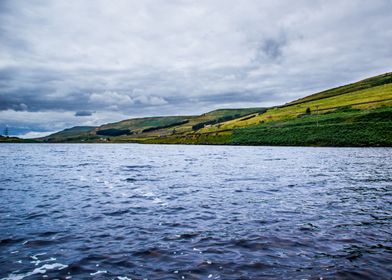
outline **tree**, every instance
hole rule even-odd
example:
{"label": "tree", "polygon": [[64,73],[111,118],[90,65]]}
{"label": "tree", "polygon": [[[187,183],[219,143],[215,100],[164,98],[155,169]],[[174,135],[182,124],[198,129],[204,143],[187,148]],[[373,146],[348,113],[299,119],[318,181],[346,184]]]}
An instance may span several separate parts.
{"label": "tree", "polygon": [[311,109],[308,107],[306,110],[306,114],[311,114]]}

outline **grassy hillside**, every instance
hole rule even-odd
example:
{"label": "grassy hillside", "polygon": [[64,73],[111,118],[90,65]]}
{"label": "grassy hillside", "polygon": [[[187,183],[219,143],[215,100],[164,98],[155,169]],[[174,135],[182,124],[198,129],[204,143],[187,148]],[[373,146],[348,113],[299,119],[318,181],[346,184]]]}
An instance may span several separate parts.
{"label": "grassy hillside", "polygon": [[[185,122],[181,124],[170,126],[165,128],[146,131],[137,132],[130,135],[124,135],[113,140],[115,141],[128,142],[138,142],[147,143],[154,140],[160,141],[163,139],[175,138],[181,142],[183,137],[184,139],[193,134],[202,127],[207,126],[218,125],[223,122],[241,117],[258,112],[264,112],[266,108],[247,108],[243,109],[219,109],[197,116],[188,116],[178,117]],[[164,117],[164,119],[172,117]]]}
{"label": "grassy hillside", "polygon": [[[371,120],[372,114],[379,108],[392,108],[392,72],[364,80],[359,82],[314,94],[291,103],[269,109],[262,113],[251,114],[240,118],[202,128],[190,134],[179,137],[173,135],[169,137],[156,139],[149,139],[144,142],[150,143],[228,144],[279,145],[312,145],[335,146],[353,146],[376,145],[391,146],[387,130],[392,120],[390,115],[382,121],[376,118]],[[363,114],[370,114],[368,122],[358,121],[353,115],[363,116]],[[320,124],[315,126],[308,123],[313,119],[317,122],[320,117]],[[324,130],[330,131],[323,134],[317,133]],[[325,120],[330,120],[336,118],[329,124]],[[325,122],[322,127],[321,121]],[[362,141],[356,140],[361,137]]]}
{"label": "grassy hillside", "polygon": [[[275,107],[268,110],[263,114],[260,114],[250,119],[244,120],[238,119],[227,122],[220,126],[220,129],[231,129],[253,125],[265,122],[278,121],[283,121],[295,118],[307,113],[308,107],[312,114],[321,114],[339,109],[340,108],[349,106],[349,107],[361,109],[368,109],[377,108],[383,106],[392,106],[392,84],[386,84],[384,85],[334,96],[327,98],[324,97],[320,99],[304,102],[282,107]],[[213,131],[214,127],[204,130],[204,132]]]}
{"label": "grassy hillside", "polygon": [[235,129],[230,140],[231,144],[254,145],[296,145],[319,146],[392,146],[392,107],[387,107],[370,110],[350,109],[343,109],[323,114],[306,116],[300,119],[295,119],[282,122],[271,122],[247,128]]}
{"label": "grassy hillside", "polygon": [[373,77],[354,83],[335,88],[324,91],[314,94],[310,95],[287,104],[288,105],[298,104],[320,99],[327,98],[339,95],[350,93],[367,89],[377,87],[383,85],[392,83],[392,73],[387,73],[377,76]]}
{"label": "grassy hillside", "polygon": [[173,135],[182,136],[187,134],[191,134],[200,127],[221,123],[225,121],[241,117],[258,112],[264,112],[266,108],[246,108],[244,109],[220,109],[196,116],[175,116],[153,117],[129,119],[114,123],[105,124],[98,127],[83,127],[79,126],[64,130],[54,134],[38,139],[39,141],[48,142],[138,142],[142,142],[151,139],[166,137]]}
{"label": "grassy hillside", "polygon": [[95,131],[96,133],[102,131],[110,129],[117,130],[129,130],[128,134],[135,134],[142,133],[143,130],[155,127],[169,126],[186,120],[188,118],[185,116],[171,116],[167,117],[157,117],[139,118],[126,120],[115,123],[106,124],[96,128]]}
{"label": "grassy hillside", "polygon": [[195,116],[175,116],[142,118],[130,119],[97,127],[76,127],[51,135],[39,140],[51,142],[96,142],[100,141],[121,142],[191,144],[230,144],[253,145],[302,145],[325,146],[392,146],[391,132],[392,120],[392,72],[347,85],[317,93],[280,106],[269,108],[222,109]]}
{"label": "grassy hillside", "polygon": [[97,137],[89,134],[96,128],[92,126],[76,126],[71,128],[70,128],[50,135],[45,137],[39,138],[36,140],[43,142],[79,142],[83,140],[96,141]]}

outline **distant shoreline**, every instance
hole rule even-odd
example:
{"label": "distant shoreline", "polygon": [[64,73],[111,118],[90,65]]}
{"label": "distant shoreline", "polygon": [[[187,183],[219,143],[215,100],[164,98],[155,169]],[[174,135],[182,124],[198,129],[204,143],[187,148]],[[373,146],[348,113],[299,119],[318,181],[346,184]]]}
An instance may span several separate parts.
{"label": "distant shoreline", "polygon": [[61,145],[65,144],[70,145],[113,145],[111,144],[118,145],[127,145],[131,144],[142,145],[156,145],[163,146],[167,145],[174,146],[215,146],[222,147],[226,146],[233,147],[266,147],[277,148],[281,147],[302,148],[392,148],[392,146],[328,146],[306,145],[262,145],[240,144],[212,144],[214,143],[208,144],[204,143],[204,144],[191,143],[185,144],[187,143],[149,143],[127,142],[22,142],[14,142],[8,141],[10,142],[0,142],[0,144],[26,144],[49,145]]}

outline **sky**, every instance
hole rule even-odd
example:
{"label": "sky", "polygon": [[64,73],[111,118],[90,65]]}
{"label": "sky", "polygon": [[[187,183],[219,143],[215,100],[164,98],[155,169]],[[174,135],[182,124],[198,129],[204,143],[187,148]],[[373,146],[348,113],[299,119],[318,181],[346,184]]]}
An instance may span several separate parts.
{"label": "sky", "polygon": [[221,108],[261,107],[278,105],[322,90],[392,71],[392,0],[324,0],[291,1],[249,0],[200,0],[196,1],[178,0],[115,0],[0,0],[0,135],[8,125],[10,134],[26,137],[41,136],[77,125],[98,125],[134,117],[173,115],[194,115]]}

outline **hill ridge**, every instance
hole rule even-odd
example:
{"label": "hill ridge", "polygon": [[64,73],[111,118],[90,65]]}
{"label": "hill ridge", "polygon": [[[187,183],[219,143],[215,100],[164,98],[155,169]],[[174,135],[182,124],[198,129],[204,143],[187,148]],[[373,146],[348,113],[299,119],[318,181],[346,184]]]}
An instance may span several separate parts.
{"label": "hill ridge", "polygon": [[[392,121],[392,71],[380,75],[368,78],[352,83],[315,93],[282,105],[268,108],[259,107],[249,108],[220,108],[198,115],[159,116],[132,118],[85,129],[81,126],[63,130],[54,134],[36,140],[43,142],[127,142],[150,143],[187,144],[224,144],[275,145],[335,145],[345,146],[382,145],[392,145],[392,138],[388,129]],[[345,135],[342,131],[348,131],[352,140],[346,139],[344,143],[339,139],[324,134],[318,124],[325,126],[326,130],[343,139]],[[305,133],[303,139],[298,138],[298,131],[306,127],[315,134],[305,138]],[[365,125],[359,120],[366,115],[368,120]]]}

